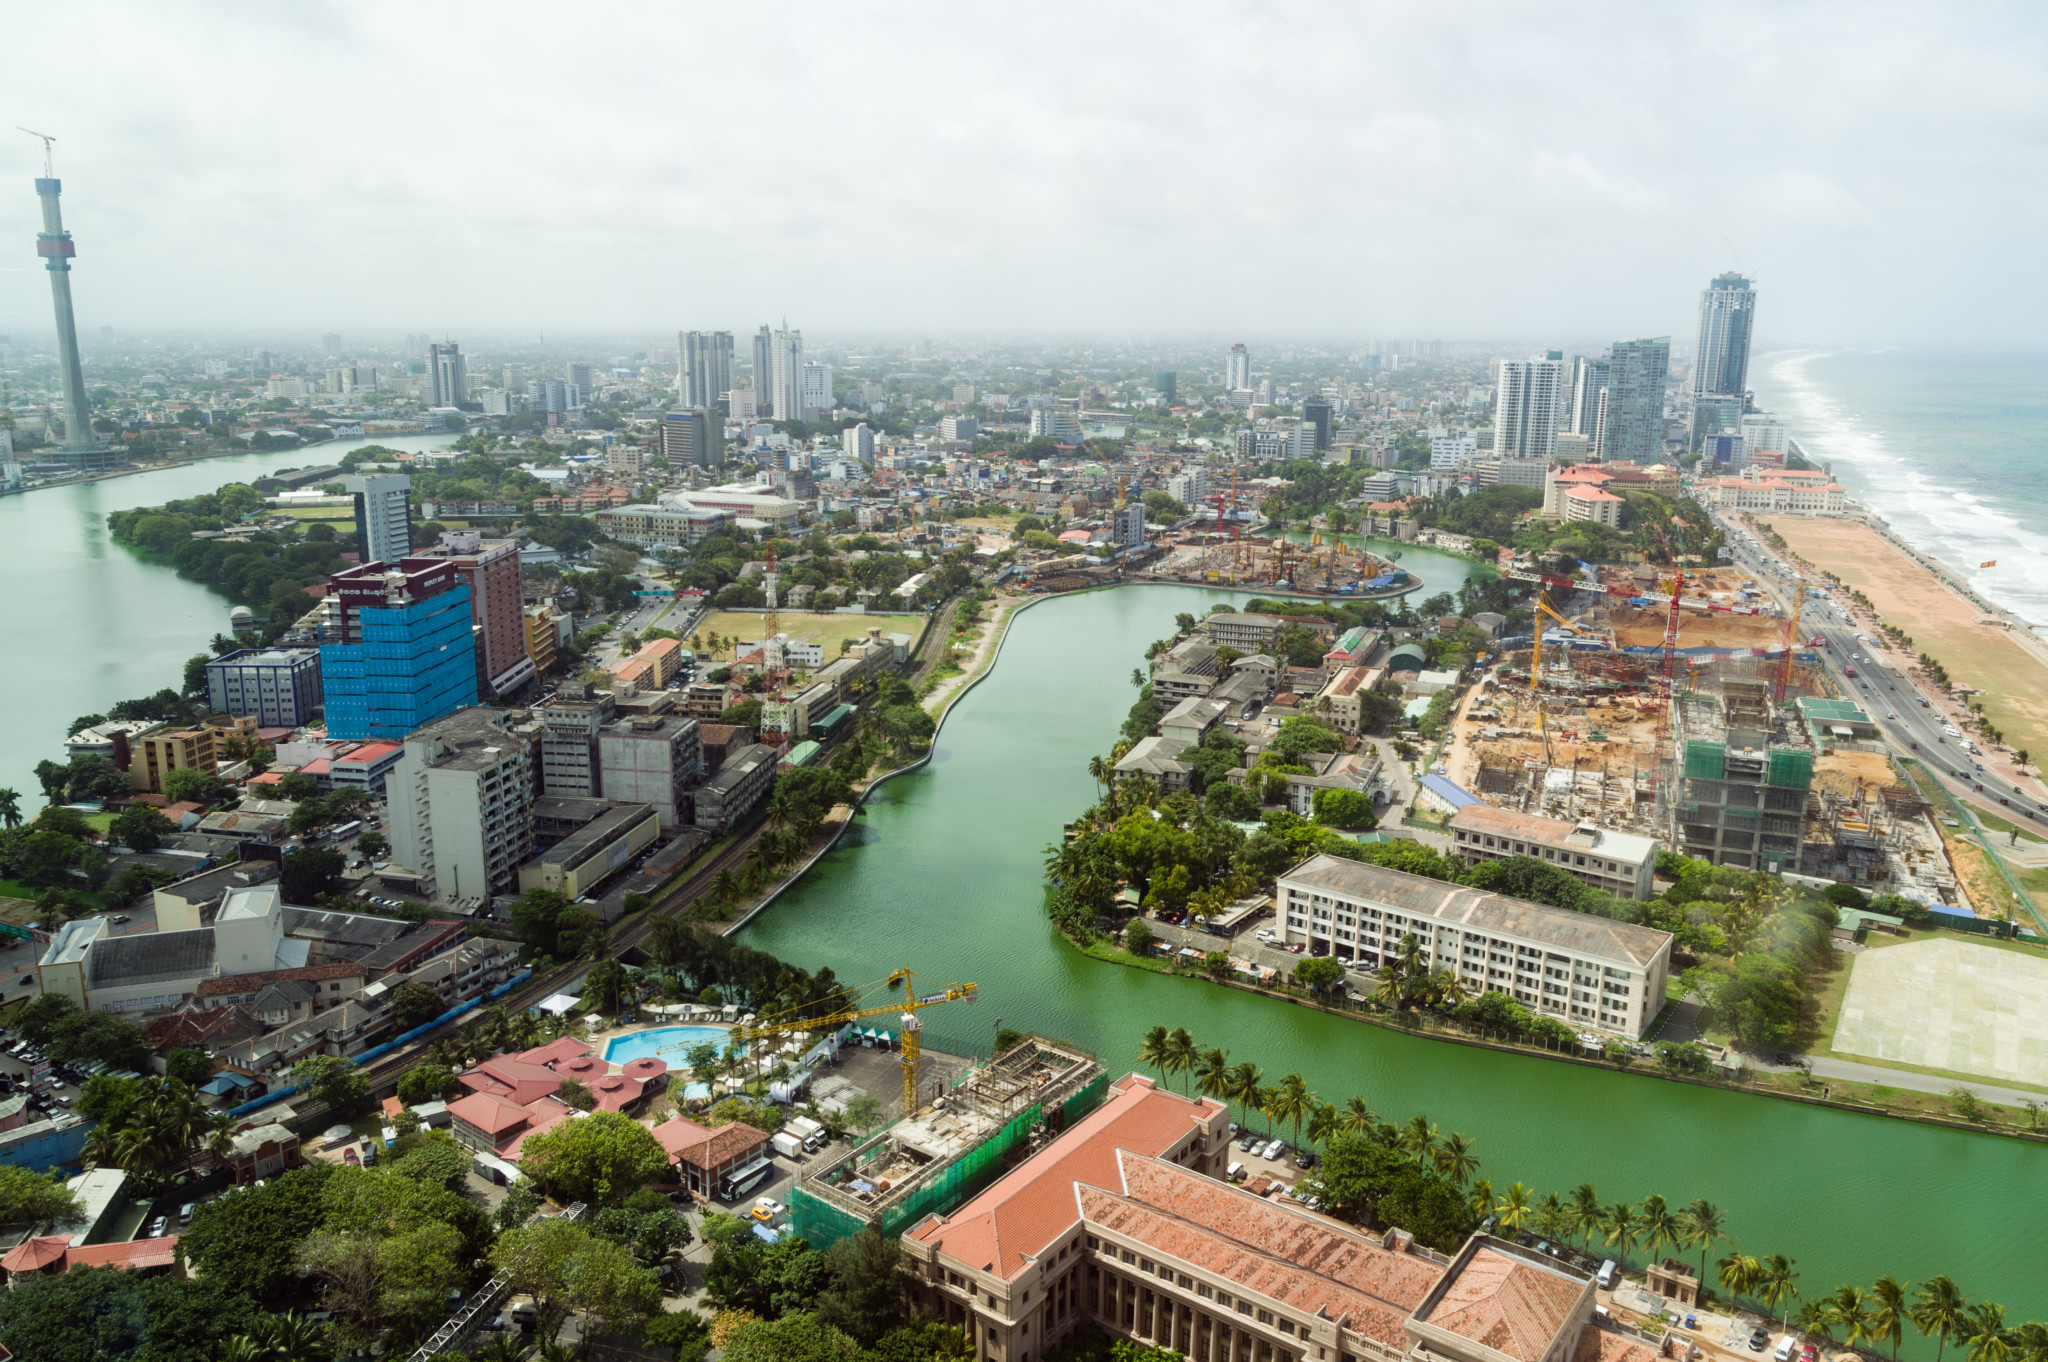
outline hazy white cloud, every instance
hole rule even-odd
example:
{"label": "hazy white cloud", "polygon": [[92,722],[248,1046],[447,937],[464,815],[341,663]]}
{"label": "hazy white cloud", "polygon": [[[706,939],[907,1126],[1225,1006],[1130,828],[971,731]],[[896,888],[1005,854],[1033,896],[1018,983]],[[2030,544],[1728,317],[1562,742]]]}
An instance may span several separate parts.
{"label": "hazy white cloud", "polygon": [[[57,10],[6,0],[4,120],[56,132],[84,326],[745,328],[781,314],[815,331],[1006,331],[1579,338],[1684,332],[1703,280],[1736,262],[1760,278],[1763,329],[1781,341],[2029,343],[2041,299],[2048,58],[2035,6],[1206,4],[626,4],[66,5]],[[0,236],[17,268],[0,269],[0,326],[41,330],[48,300],[34,261],[36,143],[11,132],[0,143]]]}

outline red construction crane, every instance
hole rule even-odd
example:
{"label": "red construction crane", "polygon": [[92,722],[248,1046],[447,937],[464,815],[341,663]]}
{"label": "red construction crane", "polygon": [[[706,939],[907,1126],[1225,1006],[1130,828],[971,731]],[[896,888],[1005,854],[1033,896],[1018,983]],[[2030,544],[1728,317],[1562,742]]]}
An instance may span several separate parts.
{"label": "red construction crane", "polygon": [[1599,594],[1612,594],[1609,588],[1594,582],[1587,582],[1545,574],[1526,572],[1512,569],[1501,574],[1507,579],[1567,590],[1584,591]]}

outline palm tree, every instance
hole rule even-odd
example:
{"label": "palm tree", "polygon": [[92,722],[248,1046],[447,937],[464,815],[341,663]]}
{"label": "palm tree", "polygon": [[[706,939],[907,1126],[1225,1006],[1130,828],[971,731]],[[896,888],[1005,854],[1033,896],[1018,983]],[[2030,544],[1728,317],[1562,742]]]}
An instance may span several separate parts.
{"label": "palm tree", "polygon": [[2018,1326],[2012,1331],[2012,1362],[2048,1362],[2048,1325],[2033,1320]]}
{"label": "palm tree", "polygon": [[1468,1205],[1475,1216],[1483,1218],[1493,1213],[1494,1195],[1490,1180],[1482,1177],[1474,1180],[1467,1190]]}
{"label": "palm tree", "polygon": [[1299,1149],[1302,1122],[1314,1109],[1317,1100],[1308,1089],[1305,1078],[1297,1073],[1289,1073],[1283,1077],[1271,1096],[1268,1110],[1274,1119],[1292,1123],[1295,1131],[1294,1146]]}
{"label": "palm tree", "polygon": [[1981,1302],[1973,1309],[1961,1333],[1967,1340],[1969,1362],[2009,1362],[2013,1348],[2013,1333],[2004,1326],[2004,1306],[1989,1302]]}
{"label": "palm tree", "polygon": [[321,1325],[295,1312],[259,1317],[249,1333],[258,1341],[280,1362],[325,1362],[332,1350],[323,1346]]}
{"label": "palm tree", "polygon": [[1089,760],[1088,767],[1089,773],[1099,786],[1106,789],[1113,767],[1100,755],[1094,755]]}
{"label": "palm tree", "polygon": [[1562,1239],[1570,1233],[1572,1221],[1571,1208],[1554,1193],[1545,1193],[1535,1204],[1530,1220],[1532,1230],[1551,1240]]}
{"label": "palm tree", "polygon": [[1438,1142],[1438,1128],[1429,1121],[1426,1115],[1416,1114],[1409,1122],[1401,1134],[1401,1146],[1415,1158],[1418,1167],[1423,1167],[1430,1161]]}
{"label": "palm tree", "polygon": [[1585,1245],[1590,1249],[1594,1232],[1599,1229],[1601,1208],[1596,1190],[1592,1184],[1580,1184],[1570,1195],[1567,1202],[1571,1214],[1573,1231],[1583,1236]]}
{"label": "palm tree", "polygon": [[1726,1241],[1723,1212],[1702,1197],[1691,1203],[1677,1214],[1679,1242],[1688,1247],[1697,1247],[1701,1250],[1700,1282],[1705,1280],[1707,1254],[1716,1241]]}
{"label": "palm tree", "polygon": [[1137,1058],[1138,1065],[1154,1067],[1159,1073],[1163,1082],[1168,1062],[1168,1032],[1164,1026],[1156,1025],[1147,1030],[1142,1039]]}
{"label": "palm tree", "polygon": [[1800,1318],[1800,1332],[1834,1342],[1834,1328],[1837,1322],[1832,1297],[1806,1301],[1802,1304]]}
{"label": "palm tree", "polygon": [[1307,1135],[1310,1142],[1317,1145],[1326,1145],[1340,1128],[1340,1115],[1337,1107],[1332,1104],[1318,1102],[1308,1120]]}
{"label": "palm tree", "polygon": [[1494,1209],[1499,1227],[1507,1231],[1510,1238],[1518,1234],[1530,1214],[1531,1198],[1530,1189],[1518,1179],[1504,1191]]}
{"label": "palm tree", "polygon": [[1789,1302],[1799,1295],[1795,1285],[1799,1275],[1795,1268],[1796,1261],[1779,1254],[1773,1254],[1763,1258],[1757,1288],[1760,1298],[1771,1308],[1781,1307],[1781,1325],[1789,1321]]}
{"label": "palm tree", "polygon": [[1407,994],[1407,979],[1395,965],[1389,964],[1380,967],[1375,974],[1376,985],[1371,997],[1372,1001],[1398,1012],[1404,1010]]}
{"label": "palm tree", "polygon": [[1225,1100],[1236,1102],[1244,1112],[1246,1125],[1250,1125],[1250,1115],[1258,1104],[1254,1099],[1261,1093],[1263,1070],[1249,1060],[1231,1066],[1227,1076],[1228,1090]]}
{"label": "palm tree", "polygon": [[1167,1071],[1189,1076],[1188,1093],[1192,1095],[1192,1074],[1199,1052],[1191,1034],[1185,1027],[1178,1027],[1169,1033],[1166,1045]]}
{"label": "palm tree", "polygon": [[1946,1343],[1962,1333],[1966,1320],[1966,1306],[1969,1298],[1957,1289],[1951,1279],[1943,1275],[1937,1275],[1922,1284],[1907,1316],[1923,1336],[1934,1337],[1938,1340],[1937,1362],[1945,1351]]}
{"label": "palm tree", "polygon": [[1903,1285],[1890,1276],[1880,1276],[1865,1297],[1870,1314],[1865,1335],[1873,1342],[1889,1338],[1895,1360],[1905,1324],[1909,1318]]}
{"label": "palm tree", "polygon": [[1628,1253],[1641,1232],[1640,1220],[1635,1207],[1629,1203],[1617,1202],[1605,1208],[1601,1215],[1605,1243],[1617,1246],[1617,1257],[1624,1268]]}
{"label": "palm tree", "polygon": [[1243,1101],[1247,1114],[1247,1120],[1251,1111],[1256,1111],[1265,1116],[1267,1121],[1265,1134],[1270,1138],[1272,1134],[1274,1121],[1273,1102],[1276,1090],[1270,1087],[1254,1084]]}
{"label": "palm tree", "polygon": [[0,788],[0,821],[9,829],[19,827],[23,821],[20,809],[20,797],[18,792],[11,788]]}
{"label": "palm tree", "polygon": [[1754,1292],[1760,1283],[1763,1269],[1761,1264],[1753,1255],[1731,1254],[1718,1261],[1718,1279],[1722,1287],[1730,1293],[1731,1297],[1738,1297]]}
{"label": "palm tree", "polygon": [[1480,1160],[1470,1152],[1474,1142],[1461,1133],[1453,1133],[1445,1139],[1434,1155],[1439,1172],[1461,1186],[1470,1178],[1480,1165]]}
{"label": "palm tree", "polygon": [[1347,1099],[1339,1122],[1341,1131],[1348,1134],[1369,1135],[1377,1122],[1376,1113],[1369,1107],[1361,1096],[1353,1095]]}
{"label": "palm tree", "polygon": [[1663,1248],[1677,1244],[1680,1236],[1679,1223],[1669,1210],[1662,1195],[1652,1194],[1639,1207],[1644,1248],[1653,1260]]}
{"label": "palm tree", "polygon": [[1202,1051],[1194,1066],[1194,1075],[1197,1089],[1206,1097],[1228,1102],[1230,1098],[1230,1075],[1232,1071],[1228,1061],[1227,1052],[1220,1048],[1211,1047]]}

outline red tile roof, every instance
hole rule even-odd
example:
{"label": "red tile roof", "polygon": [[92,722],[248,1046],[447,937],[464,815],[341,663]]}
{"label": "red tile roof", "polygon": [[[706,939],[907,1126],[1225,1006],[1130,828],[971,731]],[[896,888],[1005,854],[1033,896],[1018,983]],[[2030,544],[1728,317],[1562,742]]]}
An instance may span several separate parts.
{"label": "red tile roof", "polygon": [[1596,1322],[1581,1333],[1571,1362],[1655,1362],[1662,1354],[1649,1342],[1627,1336],[1608,1328],[1600,1327]]}
{"label": "red tile roof", "polygon": [[171,1266],[175,1261],[175,1248],[179,1236],[142,1239],[74,1248],[70,1247],[70,1236],[59,1234],[30,1239],[0,1258],[0,1268],[12,1273],[42,1271],[55,1267],[62,1273],[78,1267],[105,1267],[119,1269],[145,1269]]}
{"label": "red tile roof", "polygon": [[768,1133],[740,1122],[734,1122],[711,1129],[707,1139],[686,1146],[672,1154],[672,1162],[682,1163],[707,1171],[714,1170],[757,1149],[769,1141]]}
{"label": "red tile roof", "polygon": [[541,1046],[522,1051],[511,1057],[523,1063],[546,1066],[561,1060],[592,1054],[591,1047],[571,1036],[562,1036]]}
{"label": "red tile roof", "polygon": [[474,1069],[459,1076],[459,1081],[476,1091],[502,1097],[517,1105],[522,1106],[559,1091],[562,1079],[548,1068],[507,1055],[498,1055],[484,1061]]}
{"label": "red tile roof", "polygon": [[494,1137],[527,1123],[532,1115],[526,1108],[489,1093],[476,1092],[449,1104],[448,1110],[452,1118],[459,1119]]}
{"label": "red tile roof", "polygon": [[1522,1362],[1540,1362],[1569,1319],[1582,1294],[1585,1285],[1559,1272],[1481,1245],[1457,1268],[1455,1277],[1424,1318],[1433,1325]]}
{"label": "red tile roof", "polygon": [[673,1163],[683,1149],[702,1142],[710,1136],[710,1129],[686,1118],[676,1117],[653,1128],[653,1134],[668,1152]]}
{"label": "red tile roof", "polygon": [[1012,1174],[1006,1176],[947,1219],[932,1217],[910,1230],[910,1236],[935,1245],[956,1260],[1006,1278],[1025,1268],[1025,1257],[1036,1254],[1073,1227],[1078,1218],[1073,1185],[1120,1186],[1116,1152],[1122,1148],[1146,1155],[1162,1154],[1218,1105],[1206,1099],[1191,1099],[1157,1088],[1151,1079],[1133,1073],[1113,1085],[1111,1098]]}

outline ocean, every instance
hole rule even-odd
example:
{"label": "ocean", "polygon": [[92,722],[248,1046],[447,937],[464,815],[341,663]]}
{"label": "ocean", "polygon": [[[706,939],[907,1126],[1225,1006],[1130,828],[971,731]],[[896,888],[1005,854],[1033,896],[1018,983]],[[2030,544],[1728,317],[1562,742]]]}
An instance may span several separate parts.
{"label": "ocean", "polygon": [[1752,364],[1750,380],[1758,407],[1782,416],[1811,461],[1828,465],[1852,497],[1884,518],[1899,537],[1965,573],[1976,592],[2015,613],[2041,634],[2048,634],[2048,356],[1935,354],[1904,351],[1786,350],[1762,353]]}

